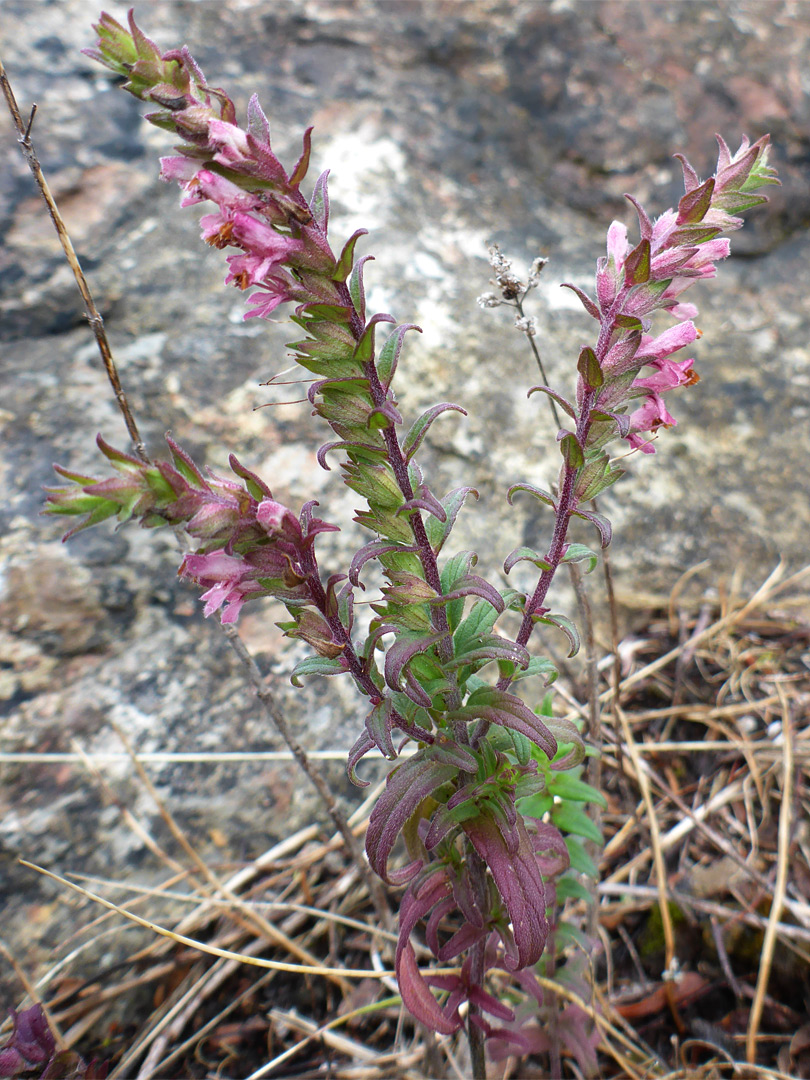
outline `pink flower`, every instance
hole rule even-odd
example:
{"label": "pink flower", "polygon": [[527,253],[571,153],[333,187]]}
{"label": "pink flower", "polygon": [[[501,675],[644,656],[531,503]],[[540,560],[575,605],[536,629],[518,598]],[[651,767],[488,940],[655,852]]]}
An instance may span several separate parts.
{"label": "pink flower", "polygon": [[245,313],[244,318],[258,317],[266,319],[277,307],[293,298],[282,291],[274,292],[268,289],[268,291],[254,293],[247,299],[247,303],[254,306],[252,310]]}
{"label": "pink flower", "polygon": [[660,395],[654,391],[644,398],[644,403],[629,416],[631,433],[627,436],[627,440],[633,448],[639,449],[646,453],[654,453],[655,449],[649,440],[644,440],[639,437],[640,433],[656,431],[660,427],[671,427],[676,425],[676,421],[668,412]]}
{"label": "pink flower", "polygon": [[256,521],[272,536],[279,533],[292,531],[293,535],[301,539],[301,528],[296,518],[287,507],[269,498],[263,498],[259,504],[256,514]]}
{"label": "pink flower", "polygon": [[635,379],[632,385],[633,388],[642,387],[653,391],[659,394],[682,385],[692,385],[699,380],[699,376],[693,370],[694,359],[690,358],[682,361],[661,360],[654,365],[657,369],[653,375]]}
{"label": "pink flower", "polygon": [[185,156],[167,156],[160,158],[160,178],[167,182],[174,181],[185,184],[192,179],[198,169],[198,163]]}
{"label": "pink flower", "polygon": [[208,132],[210,145],[215,151],[213,158],[220,164],[228,166],[245,164],[251,161],[253,156],[250,149],[246,132],[236,125],[217,119],[209,119],[208,124]]}
{"label": "pink flower", "polygon": [[645,362],[660,361],[694,341],[700,336],[699,332],[692,321],[684,321],[671,327],[656,337],[646,334],[642,336],[636,358]]}
{"label": "pink flower", "polygon": [[607,238],[607,249],[608,257],[615,265],[617,270],[622,270],[625,260],[631,249],[627,236],[627,227],[618,221],[613,221],[608,229]]}
{"label": "pink flower", "polygon": [[284,262],[293,254],[300,252],[303,246],[302,242],[282,234],[272,227],[245,213],[237,211],[233,213],[233,238],[236,243],[251,254],[267,258],[275,262]]}
{"label": "pink flower", "polygon": [[197,202],[209,200],[217,204],[221,211],[248,211],[260,209],[262,204],[258,196],[250,193],[223,177],[206,169],[201,169],[194,174],[185,187],[186,196],[181,202],[181,206],[191,205]]}
{"label": "pink flower", "polygon": [[179,570],[179,575],[193,579],[198,585],[212,585],[200,598],[205,601],[204,616],[208,617],[224,605],[220,621],[224,624],[235,622],[244,603],[253,596],[262,592],[261,584],[254,579],[256,572],[242,557],[227,555],[223,548],[204,555],[186,554]]}

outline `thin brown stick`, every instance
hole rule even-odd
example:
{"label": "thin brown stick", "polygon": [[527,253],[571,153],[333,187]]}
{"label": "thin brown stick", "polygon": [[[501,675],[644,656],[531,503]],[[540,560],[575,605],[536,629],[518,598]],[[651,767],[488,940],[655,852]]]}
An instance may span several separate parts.
{"label": "thin brown stick", "polygon": [[24,122],[4,67],[0,59],[0,83],[14,124],[18,133],[18,140],[23,154],[46,206],[83,301],[87,318],[96,339],[97,344],[111,386],[137,455],[145,462],[149,461],[145,447],[119,378],[102,317],[97,308],[64,222],[43,173],[31,139],[31,130],[37,106],[33,105],[28,123]]}
{"label": "thin brown stick", "polygon": [[756,1064],[756,1042],[773,961],[778,932],[778,925],[785,902],[789,867],[789,855],[793,809],[793,743],[792,720],[787,698],[781,685],[777,682],[777,688],[782,698],[782,731],[784,755],[782,795],[779,818],[778,835],[778,858],[776,879],[773,896],[762,948],[755,995],[750,1014],[746,1040],[746,1058],[749,1064]]}

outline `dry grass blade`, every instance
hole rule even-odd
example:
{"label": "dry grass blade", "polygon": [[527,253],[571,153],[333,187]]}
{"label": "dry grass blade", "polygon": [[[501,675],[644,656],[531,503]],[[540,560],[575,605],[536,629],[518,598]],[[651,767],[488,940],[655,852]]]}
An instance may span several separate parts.
{"label": "dry grass blade", "polygon": [[[360,979],[365,978],[380,979],[396,975],[392,970],[378,971],[367,969],[353,969],[335,968],[324,965],[312,965],[294,964],[255,957],[210,945],[174,932],[149,920],[144,919],[92,892],[82,888],[69,880],[24,859],[19,859],[21,864],[116,913],[137,924],[177,943],[210,955],[262,968],[299,974]],[[459,973],[459,967],[446,967],[429,970],[428,975],[453,975]]]}
{"label": "dry grass blade", "polygon": [[767,926],[763,942],[754,1001],[751,1010],[746,1041],[746,1056],[749,1064],[756,1064],[756,1042],[773,961],[779,923],[785,900],[788,877],[792,818],[793,814],[793,743],[792,720],[789,705],[782,686],[776,684],[782,700],[782,731],[784,755],[782,801],[781,799],[778,832],[778,855],[776,879]]}

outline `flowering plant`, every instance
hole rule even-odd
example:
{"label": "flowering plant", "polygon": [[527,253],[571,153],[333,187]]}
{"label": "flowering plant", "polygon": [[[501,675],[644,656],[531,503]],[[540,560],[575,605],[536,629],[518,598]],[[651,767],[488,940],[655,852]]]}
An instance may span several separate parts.
{"label": "flowering plant", "polygon": [[[777,180],[767,164],[767,136],[732,153],[721,138],[716,174],[703,183],[683,157],[685,195],[654,223],[634,198],[641,239],[631,245],[625,225],[611,224],[592,296],[569,284],[598,325],[595,342],[579,353],[576,393],[571,399],[548,385],[534,386],[568,417],[557,438],[563,462],[552,490],[516,482],[506,495],[528,494],[553,511],[551,538],[540,550],[521,546],[505,557],[504,572],[525,561],[539,571],[531,593],[498,587],[474,572],[475,552],[445,552],[455,521],[473,489],[466,486],[437,497],[416,461],[424,437],[439,415],[462,408],[446,401],[429,408],[404,431],[394,385],[405,334],[419,328],[367,310],[362,276],[369,256],[355,256],[361,228],[335,253],[330,241],[327,173],[317,179],[308,199],[302,192],[310,160],[310,128],[298,161],[288,173],[272,151],[268,122],[255,96],[242,129],[229,96],[208,84],[186,47],[162,53],[129,16],[129,29],[103,13],[93,57],[126,79],[124,89],[159,108],[146,119],[180,137],[179,154],[162,159],[162,178],[180,183],[184,207],[208,200],[217,209],[200,220],[205,242],[229,251],[227,282],[248,293],[249,317],[265,318],[288,302],[303,336],[290,346],[299,365],[312,375],[308,400],[337,437],[320,448],[318,461],[339,455],[344,482],[366,501],[354,520],[373,534],[342,572],[324,575],[317,560],[317,537],[337,527],[318,519],[311,500],[297,513],[277,502],[262,480],[231,456],[233,479],[204,474],[170,438],[171,461],[153,462],[116,450],[99,438],[99,447],[117,474],[105,480],[56,468],[69,485],[50,490],[48,512],[80,519],[69,535],[109,517],[183,529],[193,548],[182,560],[179,573],[201,587],[206,612],[232,624],[248,600],[271,596],[287,609],[283,630],[313,649],[291,677],[349,674],[368,709],[347,765],[351,779],[361,758],[375,747],[395,765],[371,815],[366,838],[367,861],[383,881],[407,887],[400,904],[396,970],[403,1001],[414,1017],[441,1033],[454,1033],[467,1021],[475,1074],[483,1075],[483,1038],[492,1036],[523,1046],[512,1009],[486,987],[493,968],[528,976],[547,946],[552,895],[572,859],[564,823],[552,808],[581,782],[572,776],[587,751],[577,726],[530,707],[520,691],[529,676],[551,685],[557,673],[550,661],[527,650],[536,627],[554,627],[567,637],[570,656],[580,647],[576,626],[549,604],[550,588],[560,565],[596,566],[598,553],[567,539],[574,516],[594,524],[603,548],[610,544],[611,526],[590,504],[623,474],[605,450],[616,439],[649,454],[658,431],[675,424],[662,395],[697,381],[693,359],[673,359],[698,337],[694,307],[681,296],[730,252],[726,234],[742,226],[739,214],[765,200],[756,189]],[[542,266],[523,284],[499,251],[492,252],[497,292],[484,295],[481,305],[515,304],[521,329],[534,332],[521,307]],[[355,625],[353,603],[366,563],[378,561],[386,578],[367,635]],[[420,971],[411,937],[423,921],[428,948],[441,964],[462,958],[454,974]],[[504,612],[516,613],[520,625],[514,639],[495,627]],[[663,332],[653,333],[650,317],[659,310],[675,322]],[[389,866],[400,837],[409,855],[405,865]],[[395,326],[379,349],[376,329],[384,322]],[[416,745],[412,756],[399,757],[406,742]]]}

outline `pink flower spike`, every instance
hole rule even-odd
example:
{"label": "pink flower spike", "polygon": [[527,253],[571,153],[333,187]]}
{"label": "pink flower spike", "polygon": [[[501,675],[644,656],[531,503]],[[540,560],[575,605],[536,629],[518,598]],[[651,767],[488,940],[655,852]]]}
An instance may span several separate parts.
{"label": "pink flower spike", "polygon": [[728,257],[730,253],[730,241],[727,237],[713,239],[701,244],[693,257],[685,264],[685,268],[690,270],[702,268],[707,265]]}
{"label": "pink flower spike", "polygon": [[278,267],[278,263],[271,258],[258,255],[241,253],[241,254],[228,256],[229,272],[225,280],[226,284],[233,283],[243,290],[256,285],[264,285],[269,274]]}
{"label": "pink flower spike", "polygon": [[677,228],[677,211],[670,209],[665,212],[654,222],[651,243],[651,248],[653,252],[661,251],[665,246],[667,240],[671,234]]}
{"label": "pink flower spike", "polygon": [[233,223],[230,215],[223,213],[214,213],[216,214],[205,215],[200,219],[201,237],[207,244],[220,248],[224,248],[233,242],[232,238]]}
{"label": "pink flower spike", "polygon": [[292,523],[294,529],[300,532],[300,528],[291,511],[283,505],[269,498],[264,498],[259,504],[256,514],[257,521],[271,536],[284,530],[284,525]]}

